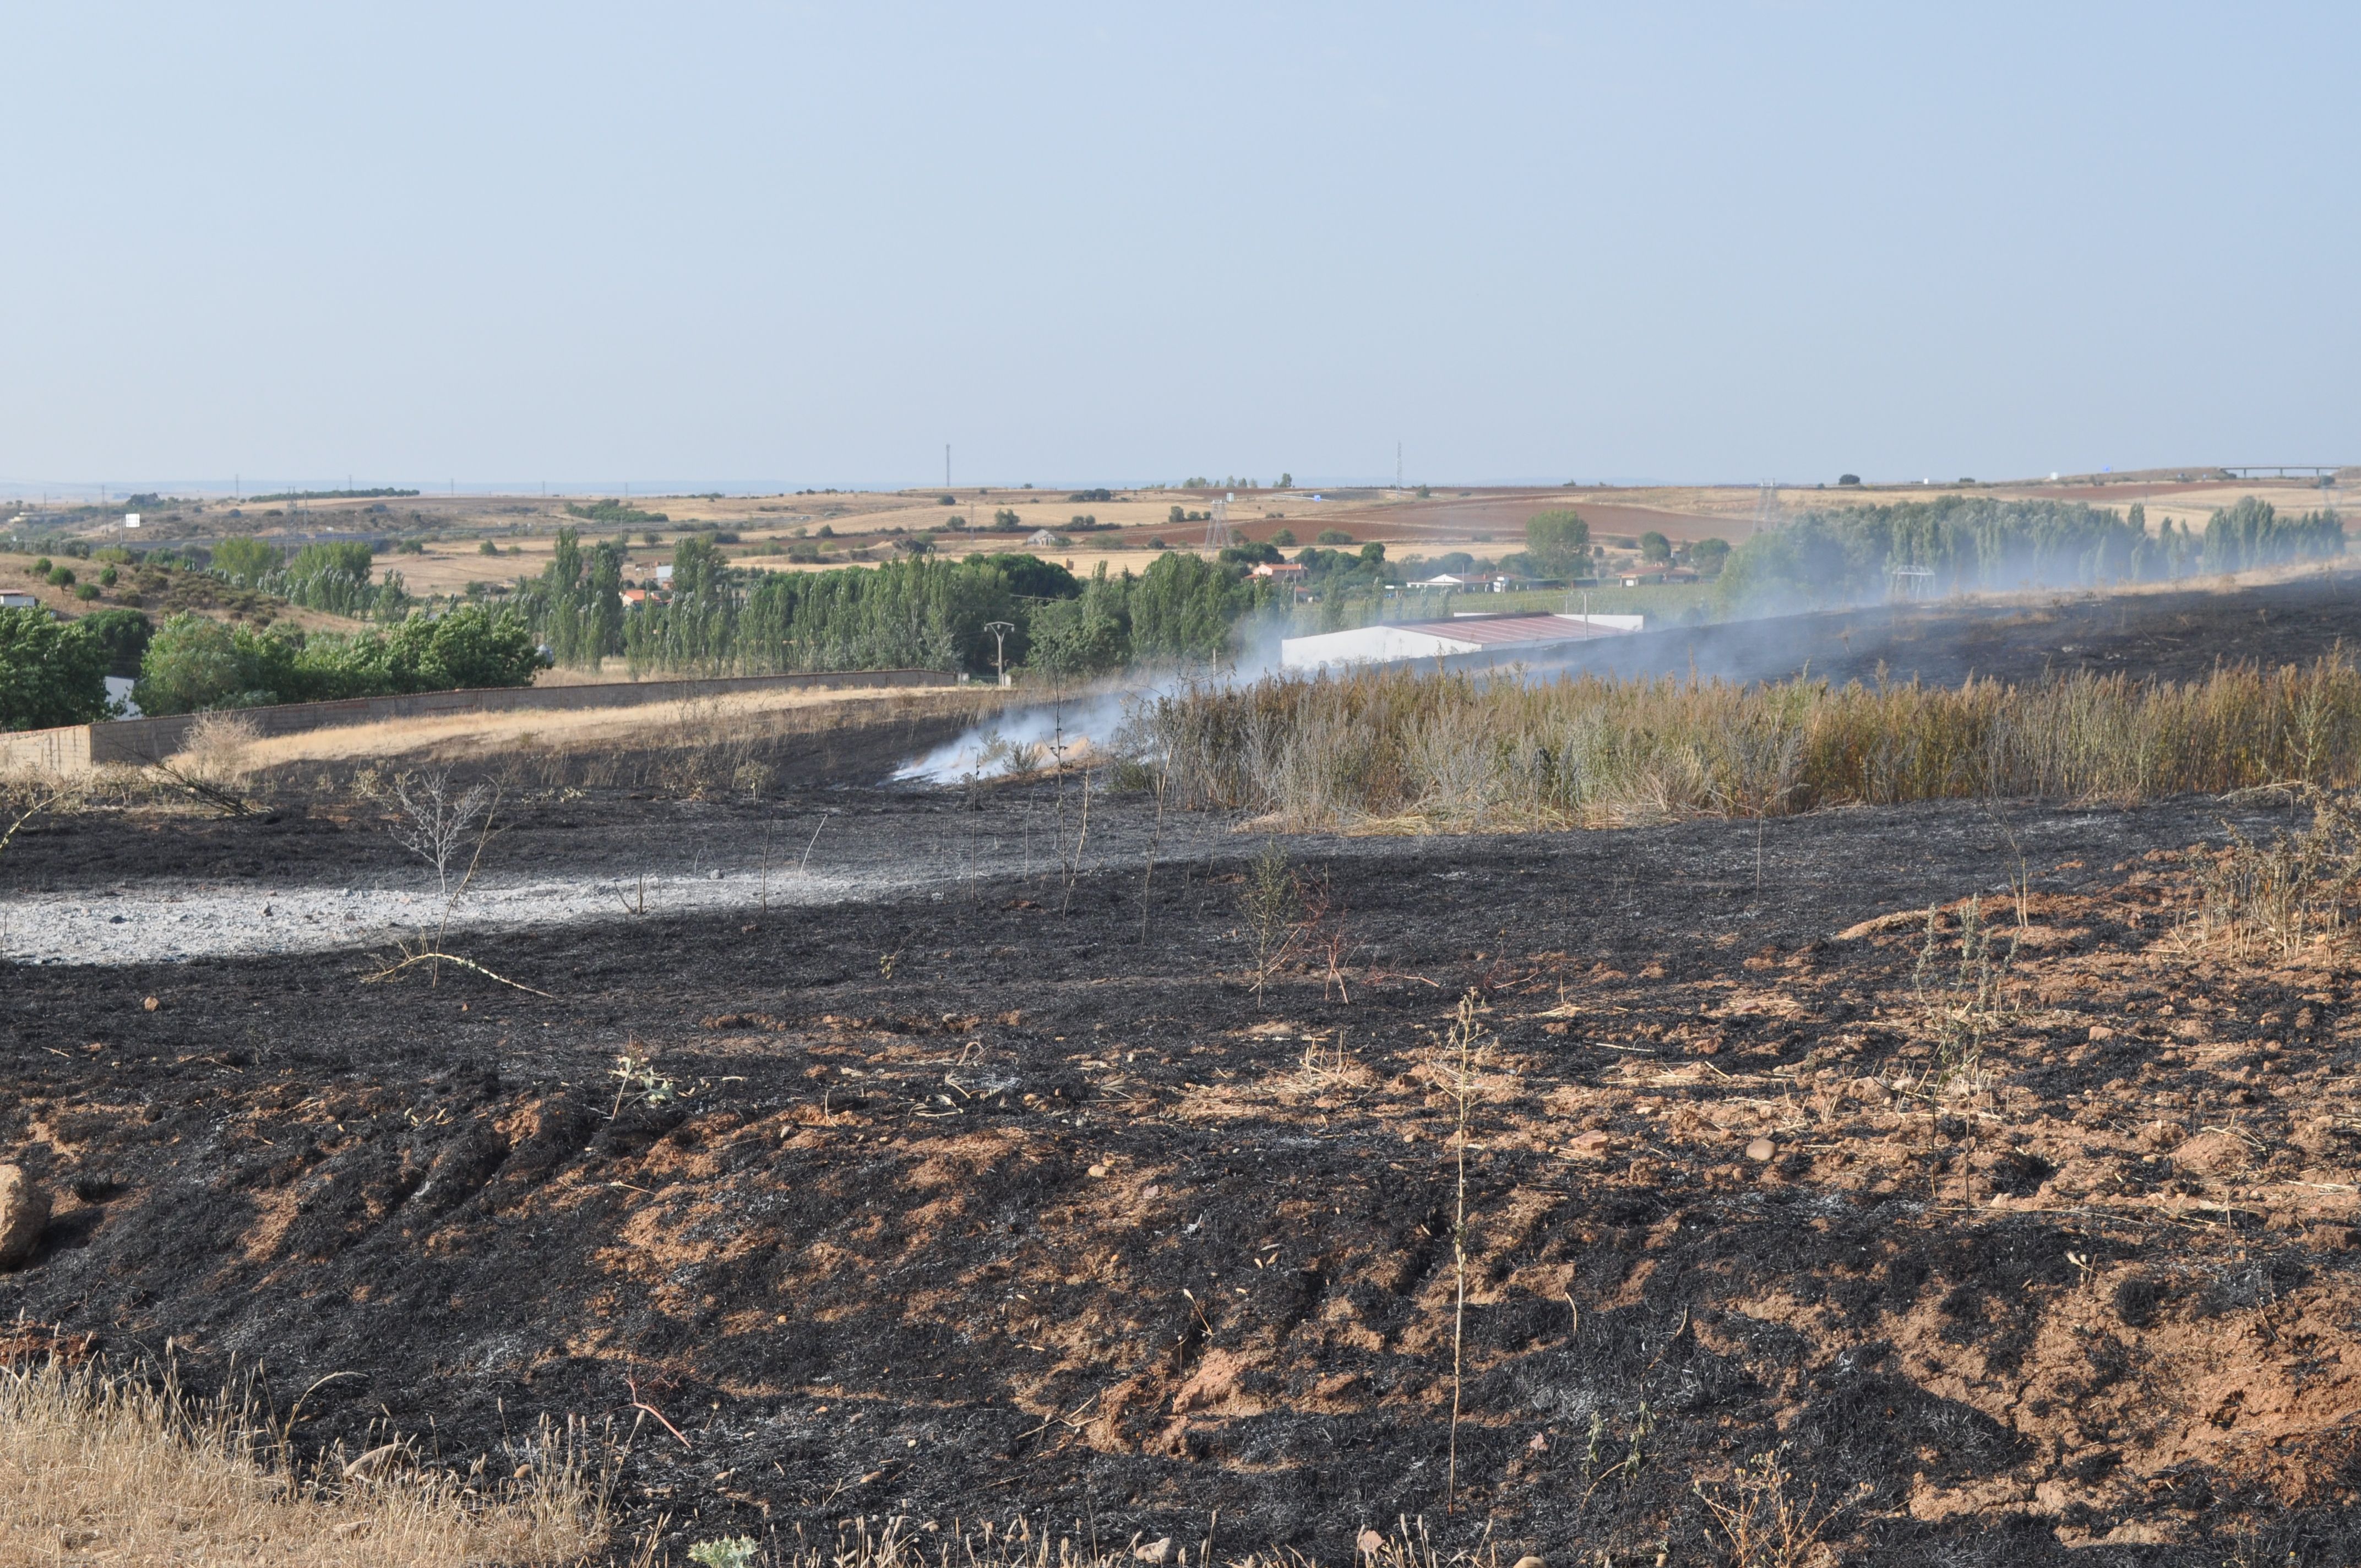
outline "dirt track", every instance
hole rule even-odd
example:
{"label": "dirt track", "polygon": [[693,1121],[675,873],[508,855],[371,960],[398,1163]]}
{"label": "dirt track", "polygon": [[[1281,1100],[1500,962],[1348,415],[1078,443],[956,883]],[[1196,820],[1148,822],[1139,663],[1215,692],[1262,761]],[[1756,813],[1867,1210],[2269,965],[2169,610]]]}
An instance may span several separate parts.
{"label": "dirt track", "polygon": [[[2169,894],[2141,858],[2215,831],[2219,809],[2197,803],[2135,813],[2018,811],[2008,823],[2039,876],[2021,1001],[1982,1098],[1938,1104],[1851,1086],[1923,1070],[1913,925],[1832,940],[1860,921],[2004,883],[2007,839],[1977,808],[1842,812],[1772,825],[1757,895],[1752,828],[1717,822],[1614,834],[1296,848],[1302,872],[1328,890],[1348,1004],[1316,961],[1255,998],[1241,980],[1236,838],[1203,841],[1158,873],[1142,944],[1137,869],[1082,875],[1065,917],[1061,875],[823,910],[517,932],[484,954],[556,1001],[471,981],[364,988],[359,954],[14,971],[1,1138],[68,1197],[35,1266],[0,1279],[0,1315],[97,1333],[118,1354],[180,1345],[201,1376],[259,1357],[283,1390],[342,1371],[304,1406],[307,1439],[356,1441],[386,1414],[456,1454],[509,1447],[539,1413],[629,1416],[631,1388],[681,1428],[689,1446],[642,1426],[623,1500],[687,1538],[875,1514],[1093,1521],[1101,1536],[1200,1537],[1342,1552],[1356,1529],[1416,1512],[1455,1541],[1486,1520],[1510,1542],[1697,1560],[1705,1524],[1689,1486],[1774,1442],[1840,1513],[1850,1561],[2031,1563],[2074,1541],[2219,1538],[2257,1500],[2288,1529],[2342,1530],[2345,1318],[2354,1302],[2341,977],[2187,962],[2169,946]],[[1468,1200],[1475,1264],[1461,1523],[1443,1521],[1452,1186],[1433,1037],[1472,986],[1488,1032]],[[263,852],[283,823],[148,839],[150,865]],[[841,796],[888,836],[914,821],[910,796]],[[676,836],[679,807],[643,803],[638,833]],[[1108,804],[1097,820],[1138,843],[1140,810]],[[650,1064],[631,1085],[610,1076],[620,1053]],[[631,833],[618,802],[598,837]]]}

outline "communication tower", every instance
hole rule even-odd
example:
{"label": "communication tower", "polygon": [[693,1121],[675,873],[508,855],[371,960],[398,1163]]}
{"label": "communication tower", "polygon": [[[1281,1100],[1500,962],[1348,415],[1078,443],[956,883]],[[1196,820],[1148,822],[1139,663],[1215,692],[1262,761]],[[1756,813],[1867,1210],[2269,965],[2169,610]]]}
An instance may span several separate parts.
{"label": "communication tower", "polygon": [[1208,510],[1204,548],[1217,551],[1229,545],[1231,542],[1228,521],[1228,509],[1231,497],[1226,496],[1212,502]]}

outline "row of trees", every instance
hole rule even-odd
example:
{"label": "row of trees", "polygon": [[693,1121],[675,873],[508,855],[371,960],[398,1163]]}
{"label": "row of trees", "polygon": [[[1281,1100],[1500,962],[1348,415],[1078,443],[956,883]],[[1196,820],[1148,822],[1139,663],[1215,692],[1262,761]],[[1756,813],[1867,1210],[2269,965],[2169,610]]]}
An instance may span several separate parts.
{"label": "row of trees", "polygon": [[208,570],[233,585],[279,596],[301,606],[357,619],[399,622],[417,606],[400,573],[389,571],[381,581],[373,580],[372,550],[367,543],[353,542],[307,543],[291,555],[269,541],[249,537],[226,538],[212,549]]}
{"label": "row of trees", "polygon": [[[561,530],[550,563],[539,577],[520,583],[513,605],[562,665],[594,667],[604,659],[622,656],[634,670],[750,673],[898,667],[988,672],[1004,640],[1006,661],[1077,674],[1132,662],[1213,662],[1232,651],[1233,630],[1239,620],[1278,598],[1282,590],[1247,575],[1247,563],[1168,553],[1138,574],[1100,572],[1085,582],[1062,566],[1023,554],[889,561],[878,566],[808,573],[747,573],[730,568],[710,540],[690,536],[675,548],[670,599],[626,609],[622,598],[623,556],[612,543],[584,545],[573,530]],[[1015,628],[1000,641],[985,629],[996,621]]]}
{"label": "row of trees", "polygon": [[185,614],[173,616],[156,630],[146,649],[131,697],[144,714],[159,715],[223,708],[475,687],[528,685],[543,661],[524,619],[505,608],[461,607],[439,617],[413,616],[388,629],[346,634],[311,633],[280,625],[259,630]]}
{"label": "row of trees", "polygon": [[1862,602],[1887,595],[1897,569],[1907,571],[1932,594],[2153,581],[2334,556],[2344,550],[2343,526],[2333,511],[2284,516],[2252,496],[2213,514],[2202,532],[2168,521],[2151,534],[2140,504],[2125,515],[2077,502],[1949,495],[1932,499],[1807,513],[1784,529],[1757,534],[1732,553],[1720,579],[1725,609],[1761,614]]}
{"label": "row of trees", "polygon": [[115,714],[104,682],[108,674],[137,671],[131,699],[146,714],[165,715],[210,709],[471,687],[528,685],[543,661],[524,619],[507,609],[464,607],[439,617],[414,616],[391,628],[345,634],[309,633],[284,626],[258,630],[181,613],[155,627],[137,610],[109,610],[67,621],[40,608],[0,609],[0,729],[19,729],[90,723]]}

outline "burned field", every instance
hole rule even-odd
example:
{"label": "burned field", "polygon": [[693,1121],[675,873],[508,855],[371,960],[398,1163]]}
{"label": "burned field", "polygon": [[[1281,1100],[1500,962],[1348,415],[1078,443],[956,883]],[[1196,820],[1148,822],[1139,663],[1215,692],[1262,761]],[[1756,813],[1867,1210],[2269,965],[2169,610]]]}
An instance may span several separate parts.
{"label": "burned field", "polygon": [[2323,567],[2277,582],[2040,596],[2037,602],[1958,601],[1886,606],[1657,630],[1586,646],[1567,667],[1620,674],[1773,680],[1805,675],[1839,685],[1917,682],[1953,686],[1971,678],[2023,684],[2078,674],[2179,682],[2202,681],[2219,666],[2308,663],[2349,648],[2361,602],[2361,577],[2349,569]]}
{"label": "burned field", "polygon": [[[1345,1555],[1359,1530],[1421,1515],[1436,1541],[1631,1562],[1727,1560],[1714,1509],[1791,1504],[1844,1562],[2146,1561],[2218,1563],[2225,1541],[2318,1561],[2350,1555],[2357,1208],[2349,982],[2332,946],[2287,948],[2202,916],[2225,817],[2259,839],[2295,819],[2284,804],[2190,801],[2123,811],[1949,805],[1828,812],[1769,824],[1720,822],[1609,832],[1383,840],[1171,831],[1142,899],[1153,807],[1110,795],[1093,829],[1122,854],[1069,872],[1048,857],[901,898],[471,934],[461,946],[549,997],[455,972],[368,986],[360,952],[11,970],[0,1144],[58,1199],[34,1257],[0,1279],[13,1355],[67,1339],[107,1357],[175,1359],[194,1383],[259,1364],[309,1445],[357,1448],[390,1423],[449,1457],[531,1464],[536,1419],[578,1417],[627,1441],[617,1502],[677,1544],[728,1532],[824,1539],[849,1519],[1032,1522],[1076,1538]],[[374,824],[284,807],[280,817],[146,836],[148,872],[215,871],[292,834],[322,865],[382,854]],[[977,795],[832,792],[848,842],[911,856],[1020,806],[1015,788]],[[619,798],[568,806],[620,864],[681,833],[681,806]],[[16,875],[67,883],[84,820],[21,838]],[[1455,1214],[1465,1201],[1466,1296],[1454,1455]],[[1473,997],[1470,1074],[1459,1078],[1449,1036]]]}

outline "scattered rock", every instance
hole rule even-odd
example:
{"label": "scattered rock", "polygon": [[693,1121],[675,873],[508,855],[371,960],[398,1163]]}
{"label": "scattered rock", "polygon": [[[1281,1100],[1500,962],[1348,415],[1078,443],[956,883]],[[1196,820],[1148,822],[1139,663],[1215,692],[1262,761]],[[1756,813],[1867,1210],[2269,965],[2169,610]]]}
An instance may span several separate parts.
{"label": "scattered rock", "polygon": [[1775,1145],[1768,1137],[1757,1137],[1748,1144],[1744,1151],[1746,1157],[1758,1163],[1770,1161],[1776,1152]]}
{"label": "scattered rock", "polygon": [[158,1011],[160,1005],[159,1001],[156,996],[150,995],[144,999],[143,1006],[145,1011],[151,1013]]}
{"label": "scattered rock", "polygon": [[1173,1542],[1169,1536],[1134,1547],[1133,1554],[1137,1561],[1152,1564],[1162,1564],[1168,1562],[1171,1554]]}
{"label": "scattered rock", "polygon": [[1911,928],[1923,924],[1927,915],[1922,909],[1894,912],[1855,924],[1836,934],[1834,940],[1840,942],[1858,941],[1872,936]]}
{"label": "scattered rock", "polygon": [[1382,1552],[1385,1544],[1383,1538],[1372,1529],[1365,1528],[1359,1531],[1356,1541],[1356,1551],[1366,1557],[1374,1557]]}
{"label": "scattered rock", "polygon": [[1103,1164],[1093,1164],[1088,1168],[1088,1175],[1093,1178],[1104,1178],[1108,1172],[1108,1168]]}
{"label": "scattered rock", "polygon": [[1513,1568],[1545,1568],[1544,1562],[1541,1557],[1530,1554],[1521,1557],[1513,1564]]}
{"label": "scattered rock", "polygon": [[48,1193],[32,1181],[19,1166],[0,1164],[0,1271],[16,1267],[30,1256],[50,1216],[50,1200]]}
{"label": "scattered rock", "polygon": [[2180,1144],[2174,1153],[2175,1161],[2188,1169],[2203,1174],[2220,1174],[2237,1170],[2248,1164],[2249,1151],[2245,1142],[2235,1134],[2226,1131],[2199,1134]]}
{"label": "scattered rock", "polygon": [[2361,1232],[2350,1225],[2333,1223],[2315,1223],[2306,1231],[2306,1241],[2318,1250],[2341,1253],[2353,1251],[2361,1245]]}
{"label": "scattered rock", "polygon": [[1569,1150],[1578,1156],[1596,1156],[1607,1151],[1612,1141],[1610,1134],[1603,1130],[1592,1130],[1578,1135],[1570,1141]]}

